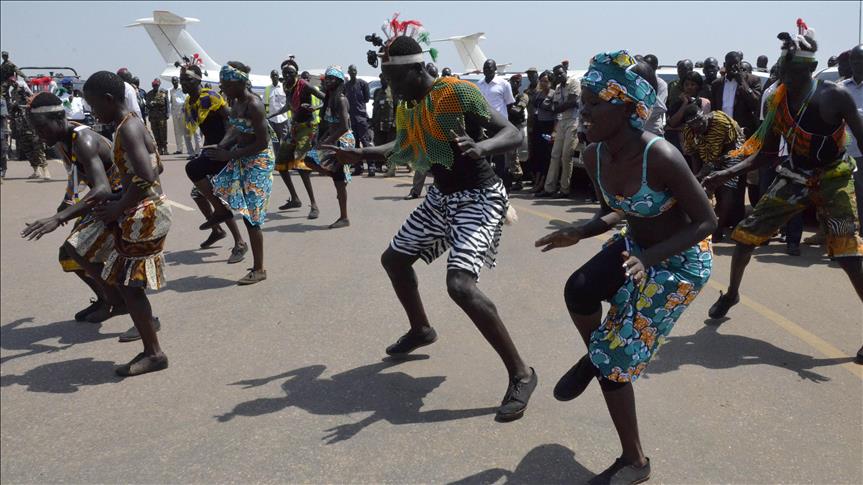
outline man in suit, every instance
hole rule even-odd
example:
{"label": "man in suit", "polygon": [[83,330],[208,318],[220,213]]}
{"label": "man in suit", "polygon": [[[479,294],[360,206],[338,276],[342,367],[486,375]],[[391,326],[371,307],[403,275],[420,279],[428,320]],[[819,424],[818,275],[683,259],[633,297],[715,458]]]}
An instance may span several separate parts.
{"label": "man in suit", "polygon": [[742,129],[747,138],[757,130],[759,123],[759,110],[762,91],[761,83],[758,77],[750,73],[746,73],[742,66],[742,56],[740,52],[732,51],[725,56],[724,73],[711,84],[711,101],[712,111],[721,110],[735,120]]}

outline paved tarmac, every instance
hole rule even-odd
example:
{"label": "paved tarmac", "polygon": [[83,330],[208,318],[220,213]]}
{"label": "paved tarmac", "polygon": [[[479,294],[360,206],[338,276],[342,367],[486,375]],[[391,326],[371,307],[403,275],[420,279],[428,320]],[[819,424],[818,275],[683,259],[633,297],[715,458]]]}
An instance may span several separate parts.
{"label": "paved tarmac", "polygon": [[[74,276],[61,273],[56,252],[69,230],[68,225],[33,243],[18,237],[25,222],[49,215],[63,194],[62,165],[50,161],[55,182],[30,181],[26,162],[12,162],[2,188],[0,362],[0,438],[2,483],[581,483],[610,464],[620,450],[599,389],[594,383],[578,400],[561,404],[550,395],[555,382],[585,351],[566,312],[561,292],[568,276],[599,249],[602,240],[587,240],[572,248],[541,254],[532,243],[561,222],[588,218],[596,206],[571,200],[538,201],[518,194],[512,198],[521,220],[505,229],[497,269],[484,271],[479,286],[494,300],[522,355],[538,371],[539,383],[525,418],[510,424],[495,423],[492,416],[506,388],[506,373],[496,355],[445,292],[445,262],[417,266],[422,295],[440,340],[403,364],[383,360],[385,348],[407,329],[406,318],[379,263],[379,255],[417,201],[404,201],[411,177],[357,178],[349,185],[351,228],[327,230],[337,216],[336,194],[328,178],[313,177],[322,218],[306,220],[307,208],[271,213],[264,227],[268,280],[248,287],[234,285],[250,264],[226,265],[230,244],[200,251],[202,217],[193,207],[181,157],[168,157],[162,183],[174,204],[174,223],[167,241],[168,287],[149,296],[162,325],[160,340],[170,360],[169,370],[121,381],[112,371],[140,351],[140,343],[117,343],[117,336],[132,324],[127,315],[96,324],[74,322],[71,315],[88,304],[89,290]],[[815,248],[804,248],[802,257],[787,257],[780,243],[758,249],[744,281],[744,299],[723,322],[706,321],[707,310],[727,281],[731,245],[717,244],[714,276],[682,318],[636,388],[642,440],[653,466],[653,483],[863,483],[863,369],[851,358],[862,342],[863,307],[840,269]],[[282,205],[288,193],[277,177],[270,206]]]}

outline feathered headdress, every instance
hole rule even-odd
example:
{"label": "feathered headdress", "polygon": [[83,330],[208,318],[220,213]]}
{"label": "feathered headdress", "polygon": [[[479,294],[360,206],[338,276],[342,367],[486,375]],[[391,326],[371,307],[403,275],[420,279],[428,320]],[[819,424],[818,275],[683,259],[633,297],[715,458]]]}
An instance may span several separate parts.
{"label": "feathered headdress", "polygon": [[815,30],[809,28],[803,19],[797,18],[797,33],[793,35],[787,32],[783,32],[778,34],[777,38],[783,41],[782,51],[782,55],[787,61],[806,62],[814,62],[817,48],[815,44]]}
{"label": "feathered headdress", "polygon": [[[187,68],[191,66],[198,66],[202,71],[205,76],[209,74],[203,68],[203,60],[198,53],[194,53],[191,59],[186,56],[182,56],[183,62],[177,61],[174,64],[175,67],[180,68]],[[187,71],[187,74],[191,77],[201,79],[192,71]]]}
{"label": "feathered headdress", "polygon": [[[379,47],[378,51],[370,50],[367,54],[369,64],[376,68],[380,57],[384,65],[410,64],[424,61],[422,54],[427,52],[434,62],[438,58],[438,50],[431,47],[430,33],[424,29],[422,23],[416,20],[399,20],[399,13],[395,13],[392,18],[381,26],[381,30],[385,37],[385,41],[376,34],[369,34],[364,38],[375,46]],[[390,56],[387,49],[397,37],[409,36],[422,46],[427,46],[428,49],[416,54],[397,56]]]}

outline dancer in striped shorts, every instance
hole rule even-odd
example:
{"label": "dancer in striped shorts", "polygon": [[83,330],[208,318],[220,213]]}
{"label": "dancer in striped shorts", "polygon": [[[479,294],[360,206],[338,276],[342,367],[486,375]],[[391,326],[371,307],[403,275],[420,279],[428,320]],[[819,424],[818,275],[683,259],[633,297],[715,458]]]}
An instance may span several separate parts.
{"label": "dancer in striped shorts", "polygon": [[[399,105],[396,116],[396,141],[378,147],[334,149],[343,163],[355,163],[381,161],[400,164],[410,163],[414,169],[433,173],[434,182],[425,199],[410,215],[382,255],[382,263],[407,314],[411,329],[385,351],[392,356],[402,356],[436,341],[437,335],[429,322],[419,294],[416,274],[412,266],[419,258],[429,263],[449,250],[447,262],[447,287],[450,297],[461,307],[500,356],[509,372],[509,385],[496,417],[497,421],[512,421],[522,416],[537,382],[537,375],[521,358],[491,300],[478,289],[476,284],[483,264],[493,267],[508,205],[507,195],[487,159],[488,155],[510,151],[520,144],[520,134],[503,116],[490,109],[478,89],[472,84],[449,77],[435,79],[425,71],[421,46],[396,20],[392,37],[383,48],[383,73],[395,93],[408,101]],[[482,140],[483,128],[496,135]]]}

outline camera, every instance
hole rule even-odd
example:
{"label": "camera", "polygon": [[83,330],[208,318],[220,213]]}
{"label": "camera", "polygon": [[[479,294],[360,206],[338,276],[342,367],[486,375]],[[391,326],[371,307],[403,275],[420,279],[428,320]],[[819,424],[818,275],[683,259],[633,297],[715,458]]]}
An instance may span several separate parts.
{"label": "camera", "polygon": [[370,66],[374,68],[378,68],[378,56],[377,52],[373,50],[369,50],[368,52],[367,50],[367,61]]}
{"label": "camera", "polygon": [[366,35],[364,38],[366,41],[372,43],[374,46],[379,47],[383,46],[383,41],[377,34],[373,33],[374,34]]}

